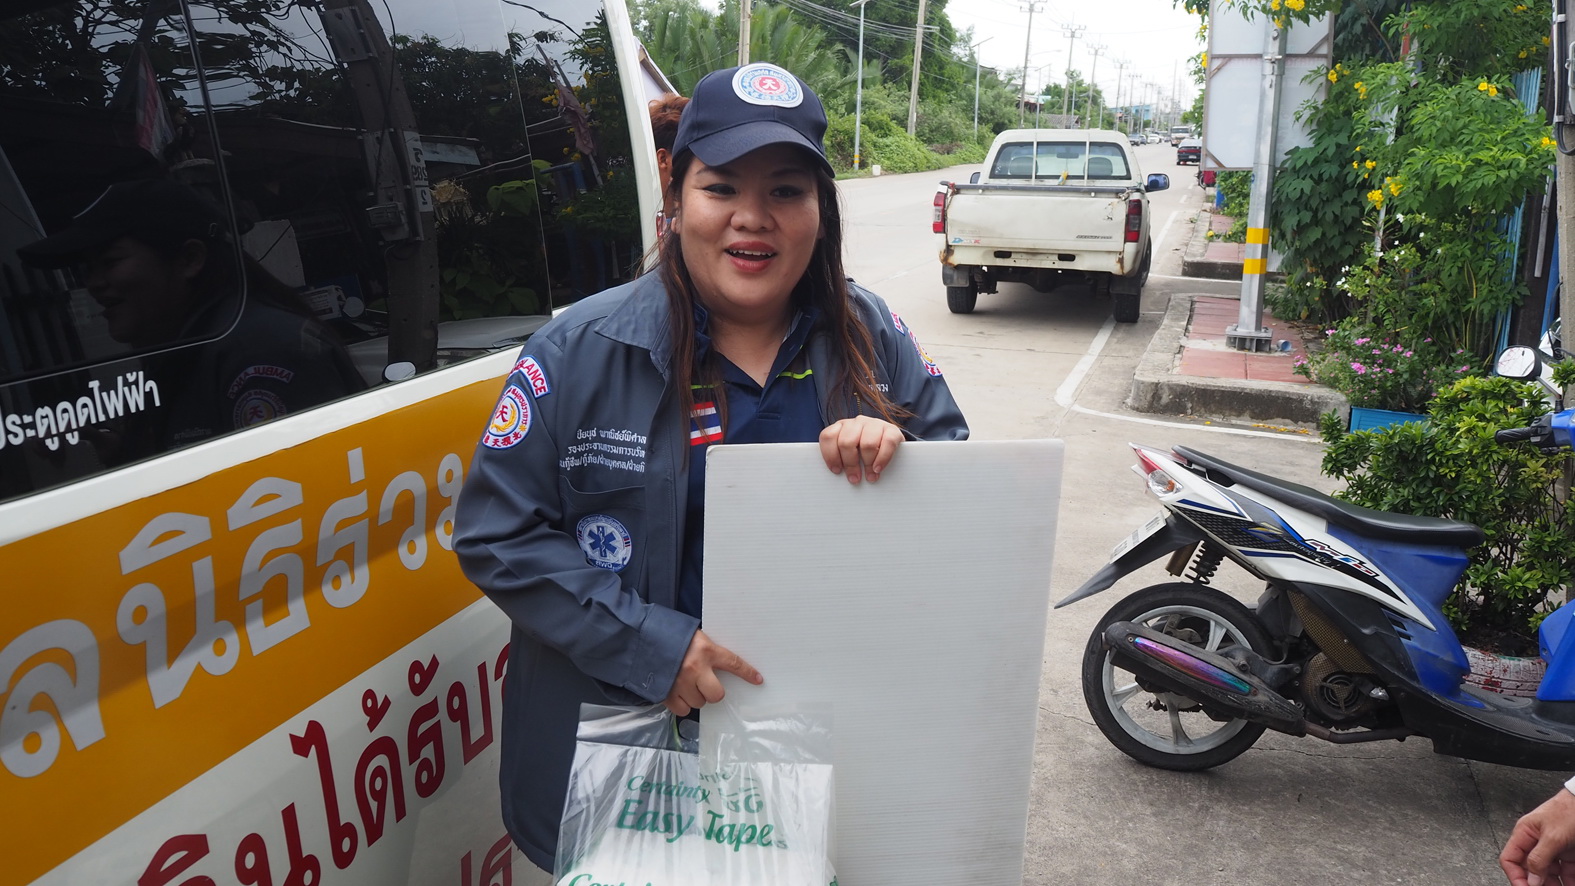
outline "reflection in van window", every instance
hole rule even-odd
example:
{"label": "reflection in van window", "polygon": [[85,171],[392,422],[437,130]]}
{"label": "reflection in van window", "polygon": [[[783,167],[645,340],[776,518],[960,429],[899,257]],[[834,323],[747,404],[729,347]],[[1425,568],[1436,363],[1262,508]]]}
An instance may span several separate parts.
{"label": "reflection in van window", "polygon": [[600,5],[573,0],[404,0],[303,5],[295,0],[81,3],[36,1],[0,10],[0,501],[335,400],[381,382],[385,365],[405,359],[423,370],[520,344],[553,307],[624,281],[639,263],[640,234],[630,143],[616,62]]}

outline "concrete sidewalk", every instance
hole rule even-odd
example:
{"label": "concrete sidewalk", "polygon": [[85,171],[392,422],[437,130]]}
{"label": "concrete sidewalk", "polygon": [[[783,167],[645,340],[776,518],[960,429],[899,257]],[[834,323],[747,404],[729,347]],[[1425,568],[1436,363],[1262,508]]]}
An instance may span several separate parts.
{"label": "concrete sidewalk", "polygon": [[[1238,322],[1240,298],[1185,292],[1172,295],[1161,325],[1148,346],[1133,379],[1128,405],[1140,412],[1209,416],[1234,421],[1316,424],[1321,413],[1332,411],[1347,415],[1349,407],[1343,396],[1294,372],[1294,366],[1306,358],[1306,345],[1299,330],[1264,310],[1262,322],[1270,331],[1270,349],[1262,352],[1240,351],[1226,343],[1226,330]],[[1240,279],[1244,244],[1217,242],[1219,229],[1229,230],[1230,220],[1201,209],[1195,218],[1183,256],[1184,276],[1214,279]],[[1211,229],[1217,230],[1214,238],[1206,236]]]}

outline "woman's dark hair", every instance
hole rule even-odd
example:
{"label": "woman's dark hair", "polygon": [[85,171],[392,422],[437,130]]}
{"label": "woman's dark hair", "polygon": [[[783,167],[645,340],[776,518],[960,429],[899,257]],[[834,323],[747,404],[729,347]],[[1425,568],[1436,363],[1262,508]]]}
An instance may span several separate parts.
{"label": "woman's dark hair", "polygon": [[[855,311],[842,260],[843,229],[841,207],[834,179],[813,163],[823,236],[818,238],[803,277],[792,295],[800,306],[813,306],[819,313],[818,326],[830,334],[833,348],[841,357],[842,371],[833,381],[831,403],[843,418],[865,413],[896,423],[910,414],[889,400],[877,385],[873,335]],[[715,404],[724,429],[726,425],[726,397],[722,395],[721,359],[712,349],[697,360],[694,307],[699,297],[683,260],[681,234],[675,229],[666,234],[659,245],[659,273],[667,291],[671,317],[672,371],[683,416],[692,413],[695,389],[716,390]],[[677,198],[695,157],[690,151],[674,158],[670,195]]]}

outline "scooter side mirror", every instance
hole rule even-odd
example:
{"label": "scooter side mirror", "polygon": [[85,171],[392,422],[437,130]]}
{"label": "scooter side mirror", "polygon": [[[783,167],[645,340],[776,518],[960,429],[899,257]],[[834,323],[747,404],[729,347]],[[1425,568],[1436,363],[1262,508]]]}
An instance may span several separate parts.
{"label": "scooter side mirror", "polygon": [[1535,349],[1527,346],[1515,346],[1504,349],[1498,356],[1495,365],[1495,373],[1499,376],[1524,380],[1536,378],[1540,375],[1541,363],[1540,357]]}

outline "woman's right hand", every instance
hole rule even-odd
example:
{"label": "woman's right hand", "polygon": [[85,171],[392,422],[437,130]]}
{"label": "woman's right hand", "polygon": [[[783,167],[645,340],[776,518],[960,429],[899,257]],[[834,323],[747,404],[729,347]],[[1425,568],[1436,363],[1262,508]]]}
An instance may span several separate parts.
{"label": "woman's right hand", "polygon": [[711,641],[704,631],[697,629],[688,647],[672,688],[663,704],[676,716],[682,717],[706,704],[719,701],[726,695],[717,672],[726,671],[756,685],[763,683],[763,679],[756,669],[730,650]]}

